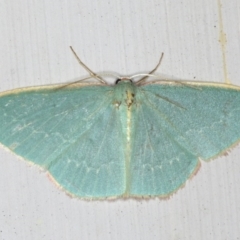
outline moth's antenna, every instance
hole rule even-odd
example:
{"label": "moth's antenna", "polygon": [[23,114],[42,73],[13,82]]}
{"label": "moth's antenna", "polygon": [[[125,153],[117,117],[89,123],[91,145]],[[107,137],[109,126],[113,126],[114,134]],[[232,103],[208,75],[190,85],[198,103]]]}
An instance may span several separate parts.
{"label": "moth's antenna", "polygon": [[[133,79],[141,76],[146,78],[149,77],[155,77],[158,75],[155,75],[147,73],[139,73],[141,74],[136,74],[129,77],[131,79]],[[143,78],[139,79],[142,80],[142,79]],[[138,80],[137,83],[139,82]]]}
{"label": "moth's antenna", "polygon": [[102,83],[106,84],[106,82],[99,76],[86,66],[80,59],[76,53],[73,49],[71,45],[70,48],[76,58],[81,66],[90,74],[90,76],[98,80]]}
{"label": "moth's antenna", "polygon": [[145,81],[145,79],[149,77],[149,75],[150,77],[152,73],[153,73],[157,70],[161,63],[164,55],[164,53],[162,53],[158,63],[155,68],[148,73],[148,76],[146,76],[142,78],[138,81],[137,80],[137,84],[139,84]]}

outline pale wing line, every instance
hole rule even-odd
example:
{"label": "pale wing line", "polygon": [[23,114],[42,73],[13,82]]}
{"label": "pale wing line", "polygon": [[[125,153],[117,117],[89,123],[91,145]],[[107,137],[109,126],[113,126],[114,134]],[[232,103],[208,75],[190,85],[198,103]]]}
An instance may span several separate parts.
{"label": "pale wing line", "polygon": [[[189,145],[192,146],[190,142],[192,141],[190,139],[185,137],[179,129],[172,121],[168,119],[168,117],[162,114],[156,106],[156,105],[151,103],[148,99],[146,96],[146,98],[148,101],[148,105],[151,105],[156,112],[161,116],[159,117],[163,117],[164,120],[177,131],[182,138],[184,138],[185,141],[188,142]],[[202,134],[201,133],[201,138],[206,141],[213,145],[214,146],[216,146],[208,137]],[[197,153],[197,155],[195,153],[191,153],[195,155],[198,157],[202,154]],[[189,151],[187,152],[192,152],[188,150],[189,149],[183,148]],[[152,93],[152,95],[156,95],[150,91],[148,91]],[[198,150],[194,147],[196,146],[193,146],[195,150]],[[184,107],[184,110],[185,108],[187,112],[187,108]],[[180,143],[178,144],[183,147]],[[202,127],[206,127],[208,126],[204,126]],[[159,99],[158,96],[157,99]],[[164,98],[163,100],[165,100]]]}
{"label": "pale wing line", "polygon": [[[172,135],[168,134],[164,128],[162,128],[162,130],[165,134],[170,140],[171,142],[176,144],[180,146],[181,149],[187,150],[188,153],[189,151],[179,144],[176,140],[172,138]],[[152,152],[152,154],[151,159],[153,160],[155,155],[155,159],[158,159],[158,157],[156,153],[156,151],[153,146],[151,142],[151,136],[150,136],[148,131],[146,131],[148,136],[149,141],[148,141],[151,146]],[[155,105],[154,105],[149,101],[148,97],[144,93],[146,101],[148,102],[148,106],[150,103],[150,110],[152,106],[156,112],[157,110],[157,112],[163,120],[166,120],[166,116],[163,117],[163,116],[159,110],[157,109],[156,109]],[[146,120],[142,110],[142,107],[141,109],[142,117],[144,122],[145,128],[146,129],[147,129]],[[154,170],[157,166],[159,168],[161,172],[163,172],[160,166],[162,165],[155,165],[153,168]],[[153,185],[155,189],[157,189],[156,184],[153,180]],[[152,168],[152,164],[149,166]],[[146,150],[146,146],[145,144],[145,148]],[[165,148],[165,143],[164,146]],[[158,127],[159,129],[159,126]]]}
{"label": "pale wing line", "polygon": [[[148,104],[150,104],[160,116],[160,117],[164,117],[164,120],[169,124],[174,127],[175,130],[179,133],[181,137],[185,139],[186,143],[187,141],[190,146],[193,146],[195,151],[197,150],[195,146],[190,144],[191,140],[188,138],[184,137],[179,129],[173,124],[171,120],[167,120],[169,119],[165,116],[162,116],[162,114],[156,106],[149,101],[148,98],[146,98],[148,101]],[[217,148],[218,148],[215,142],[214,142],[207,137],[207,135],[202,133],[203,134],[199,135],[204,140],[202,141],[206,141],[210,144],[211,144]],[[193,154],[194,155],[199,158],[202,155],[198,153],[199,152],[193,153],[185,148],[183,149],[185,149],[189,152]],[[206,161],[213,158],[219,154],[219,153],[216,154],[206,159],[203,159]],[[151,92],[151,91],[147,91],[153,94],[151,95],[155,95],[156,94]],[[179,145],[182,147],[184,147],[181,144]],[[208,126],[202,126],[205,128]],[[185,109],[187,110],[188,109],[184,107],[184,109]],[[157,99],[159,99],[158,97],[157,95]],[[171,99],[170,102],[171,103],[172,103]],[[197,88],[196,90],[198,90]],[[164,98],[163,100],[165,100]],[[168,100],[167,102],[169,102]]]}
{"label": "pale wing line", "polygon": [[[158,130],[160,126],[161,129],[163,133],[164,131],[164,133],[171,141],[172,142],[176,143],[178,145],[183,149],[186,149],[180,145],[175,139],[173,139],[171,134],[167,133],[164,129],[165,128],[161,128],[161,126],[156,125],[158,126]],[[151,136],[150,136],[148,131],[146,131],[148,136],[149,142],[151,145],[151,147],[153,154],[155,157],[156,159],[157,155],[156,152],[151,142],[152,142],[151,140]],[[147,128],[145,116],[142,110],[142,107],[141,109],[142,117],[144,119],[144,123],[146,130]],[[145,148],[146,150],[146,147]]]}
{"label": "pale wing line", "polygon": [[[151,103],[146,95],[145,94],[146,98],[145,98],[147,101],[145,103],[150,106],[150,109],[153,109],[160,117],[161,118],[168,123],[168,118],[164,115],[163,117],[162,113],[158,110],[160,109],[156,108],[155,104],[152,104],[152,101]],[[163,132],[164,132],[166,136],[168,136],[169,139],[176,144],[181,148],[187,151],[187,152],[193,154],[191,155],[196,155],[190,151],[183,146],[176,140],[172,137],[172,134],[169,134],[163,127]],[[176,131],[183,137],[180,130],[178,130],[177,126],[176,128],[175,125],[171,123],[170,119],[169,122],[172,124],[169,124],[174,126],[172,127],[175,127]],[[189,139],[183,138],[187,140]]]}
{"label": "pale wing line", "polygon": [[[155,163],[157,163],[156,159],[157,160],[159,159],[157,153],[156,155],[156,151],[151,142],[151,136],[150,136],[148,131],[146,131],[148,136],[149,141],[147,141],[151,144],[152,154],[151,159],[153,160],[155,157]],[[181,149],[185,150],[185,148],[180,145],[179,142],[178,142],[171,137],[171,135],[169,135],[162,127],[162,130],[165,134],[170,140],[170,142],[174,143],[179,146],[180,146]],[[154,169],[154,173],[156,168],[158,168],[163,174],[163,171],[161,167],[163,165],[159,164],[153,166],[153,161],[149,166]],[[145,116],[143,113],[142,108],[141,109],[142,117],[144,122],[145,128],[146,130],[147,128]],[[157,187],[156,183],[152,178],[152,183],[156,191]],[[165,143],[164,141],[164,146],[163,144],[161,145],[165,147]],[[176,177],[174,176],[174,179],[172,179],[173,181]],[[160,159],[160,163],[162,162]],[[189,152],[188,149],[187,151]],[[166,155],[165,158],[166,160]],[[146,150],[146,147],[145,148]]]}
{"label": "pale wing line", "polygon": [[[181,149],[189,153],[197,158],[197,156],[196,156],[187,149],[180,144],[179,142],[172,138],[173,137],[169,134],[163,129],[163,131],[165,134],[170,140],[170,142],[174,143],[180,147],[180,149]],[[149,142],[151,145],[152,153],[153,151],[152,157],[152,159],[154,155],[156,160],[157,159],[158,159],[156,152],[154,148],[151,143],[151,137],[148,132],[149,131],[146,131],[148,136]],[[142,116],[144,120],[144,124],[146,128],[146,120],[142,110],[142,109],[141,107]],[[153,168],[155,169],[157,167],[156,164]],[[156,184],[153,183],[153,184],[155,187],[156,190]],[[161,168],[159,167],[158,167],[161,171],[162,172],[163,172]],[[176,178],[178,176],[174,177],[174,179],[171,180],[177,179]],[[179,188],[178,186],[177,190]],[[165,148],[165,143],[164,146]],[[196,170],[196,167],[195,168]]]}
{"label": "pale wing line", "polygon": [[[152,145],[150,135],[149,137],[149,132],[146,130],[148,142],[151,147],[151,150],[153,154],[152,156],[151,154],[151,163],[153,159],[153,155],[155,155],[156,155]],[[147,127],[145,117],[143,113],[142,106],[141,107],[141,113],[144,125],[145,125],[145,129],[147,129]],[[145,159],[146,149],[146,143],[144,146],[144,153],[143,155]],[[154,182],[152,182],[155,187],[156,189],[156,186]],[[143,181],[143,178],[142,179]]]}
{"label": "pale wing line", "polygon": [[[209,88],[210,89],[212,88],[221,90],[223,89],[216,86],[214,86],[208,87],[210,86],[205,86],[196,87],[192,85],[186,84],[181,84],[183,85],[192,89],[192,90],[196,90],[198,92],[203,90],[203,87]],[[181,106],[183,105],[175,104],[176,102],[171,100],[171,99],[166,98],[166,100],[164,97],[156,95],[157,94],[153,92],[145,89],[142,89],[143,91],[152,93],[155,97],[160,98],[167,101],[168,102],[172,103],[177,106],[179,106],[184,109],[187,110],[187,108],[183,107]],[[202,132],[201,133],[201,138],[206,142],[207,142],[213,146],[214,146],[215,149],[217,149],[219,148],[217,144],[216,146],[216,142],[213,142],[207,135]],[[205,161],[207,161],[217,156],[218,156],[219,152],[218,150],[218,153],[210,157],[205,159],[206,158],[200,158],[203,159]],[[237,98],[237,94],[235,97],[231,99],[230,103],[234,102]],[[230,148],[231,148],[232,143],[230,146],[226,147],[224,152],[225,152]],[[181,133],[181,136],[189,142],[190,142],[188,138],[184,137]],[[197,155],[199,158],[202,154],[197,151]],[[206,125],[202,127],[205,128],[209,128],[211,127]],[[216,123],[212,123],[212,125],[213,125],[218,122],[214,122]],[[239,90],[236,90],[236,92],[239,92]],[[176,130],[179,132],[177,128]],[[194,145],[193,147],[195,148]]]}
{"label": "pale wing line", "polygon": [[[13,122],[19,122],[19,118],[18,121],[16,121],[16,118],[15,120],[10,122],[6,127],[6,129],[13,124]],[[39,112],[36,113],[31,115],[32,116],[36,115],[37,117],[39,114]],[[45,111],[49,112],[51,108],[49,108],[46,110]],[[24,118],[24,115],[20,120],[21,122]],[[50,117],[49,119],[51,119]],[[40,126],[42,126],[41,124]],[[54,108],[53,107],[53,109],[54,109]],[[52,116],[52,118],[53,118],[53,117]],[[47,121],[48,121],[48,120],[47,119]],[[7,138],[6,137],[6,139],[7,139]]]}
{"label": "pale wing line", "polygon": [[[46,122],[56,117],[54,116],[52,116],[46,120],[43,124],[39,125],[40,126],[36,129],[38,129],[43,126]],[[77,108],[83,104],[78,104],[80,105],[77,105],[72,108],[68,110],[65,110],[65,112],[69,112],[68,113],[73,110]],[[49,106],[47,110],[44,111],[48,112],[52,109],[55,109],[51,107],[50,109]],[[8,128],[11,124],[12,126],[12,122],[11,122],[5,127]],[[36,113],[30,116],[38,115],[40,115]],[[64,111],[63,112],[59,112],[58,114],[59,116],[59,113],[63,113]],[[23,117],[21,120],[24,119]],[[17,122],[16,120],[15,122]]]}
{"label": "pale wing line", "polygon": [[[69,148],[78,142],[78,140],[83,136],[81,135],[85,135],[91,128],[89,126],[89,129],[88,129],[81,134],[76,140],[74,143],[69,143],[67,147],[65,147],[65,148],[62,152],[62,153],[55,157],[55,160],[51,160],[51,165],[49,165],[50,168],[53,163],[54,162],[58,160],[56,158],[63,154],[64,151],[68,151],[66,150]],[[107,100],[109,99],[105,98],[101,105],[97,108],[99,109],[96,109],[96,114],[105,107],[102,106],[107,102],[109,101]],[[52,152],[52,154],[50,156],[54,154],[56,152],[57,152],[58,149],[61,148],[62,144],[56,149],[54,150],[56,151]],[[79,124],[75,131],[77,131],[80,127],[81,129],[81,124]]]}
{"label": "pale wing line", "polygon": [[[37,131],[49,121],[54,118],[56,117],[54,116],[52,116],[49,118],[41,124],[39,125],[37,129],[31,129],[34,131],[31,131],[31,133],[23,139],[22,138],[21,143],[19,146],[23,145],[22,144],[23,143],[30,137],[34,134],[37,132],[35,131]],[[12,138],[13,136],[18,134],[20,132],[17,132],[13,134],[7,138],[4,139],[6,140],[10,138],[10,137]],[[57,123],[59,124],[61,121],[66,115],[64,115],[61,120]],[[37,121],[33,122],[32,123],[31,125],[35,124],[36,122]],[[12,122],[7,126],[7,127],[13,124],[12,123]],[[52,129],[53,129],[56,127],[54,126]],[[15,122],[17,122],[16,120]]]}
{"label": "pale wing line", "polygon": [[[106,131],[104,131],[104,135],[101,139],[101,141],[99,145],[97,153],[95,155],[95,160],[98,155],[99,157],[99,152],[101,151],[104,140],[105,141],[107,134],[109,130],[110,125],[111,127],[110,121],[112,122],[114,118],[113,119],[114,112],[115,111],[113,111],[111,116],[105,127]],[[84,179],[82,179],[82,183],[81,186],[78,187],[78,189],[82,189],[81,188],[84,184],[86,180],[87,175],[86,174]],[[96,180],[95,182],[94,186],[95,185],[94,187],[96,187]],[[109,186],[106,186],[106,190],[108,187]],[[104,165],[106,165],[105,163]],[[94,162],[94,159],[93,160]]]}
{"label": "pale wing line", "polygon": [[[98,113],[98,111],[102,109],[105,102],[106,102],[106,98],[99,107],[92,112],[89,116],[91,115],[91,118]],[[70,112],[70,110],[66,112],[69,113],[67,114],[65,114],[61,120],[50,130],[50,132],[56,128],[59,127],[60,124],[62,124],[64,119]],[[51,155],[55,153],[64,143],[63,143],[56,149],[55,148],[55,152],[54,150]],[[76,107],[71,109],[72,112],[73,110],[78,108],[79,106],[84,105],[82,104],[80,105],[79,105]],[[79,123],[79,124],[75,131],[76,131],[81,127],[81,123]],[[44,141],[46,139],[42,139],[40,142],[40,143]],[[31,152],[35,149],[34,147]],[[47,121],[49,121],[48,119],[45,123],[45,125]],[[52,119],[51,117],[50,121]],[[41,127],[43,126],[42,124]],[[95,115],[94,113],[95,111]]]}
{"label": "pale wing line", "polygon": [[[20,120],[19,118],[17,122],[16,118],[15,120],[8,123],[8,125],[6,125],[6,132],[9,127],[10,126],[14,123],[16,123],[25,119],[23,118],[26,116],[22,116]],[[46,122],[54,118],[56,116],[51,116],[51,117],[46,120],[46,121],[40,125],[39,126],[37,129],[37,130],[42,126],[46,123],[45,122]],[[40,115],[38,111],[37,113],[32,114],[31,117],[33,116],[37,116],[38,117]],[[49,106],[47,110],[45,109],[46,112],[52,111],[50,110],[53,109],[55,109],[51,107],[51,108]],[[15,135],[15,134],[18,134],[18,132],[16,132],[16,133],[12,135],[11,136],[11,137]],[[35,120],[31,125],[36,122]],[[5,138],[6,141],[8,138]],[[30,135],[33,133],[28,134]],[[24,143],[24,140],[23,141]]]}
{"label": "pale wing line", "polygon": [[[152,144],[151,142],[151,138],[148,131],[146,131],[148,136],[148,142],[150,143],[152,152],[151,159],[152,160],[155,158],[155,162],[156,164],[159,159],[158,155],[156,153],[155,149]],[[162,166],[162,160],[159,161],[160,164],[155,165],[154,166],[152,161],[151,163],[150,165],[149,163],[149,167],[154,169],[153,171],[155,172],[156,167],[157,168],[163,173],[164,172],[164,168],[165,166]],[[162,129],[162,130],[165,134],[171,141],[169,142],[173,142],[177,143],[178,146],[179,144],[179,143],[175,141],[175,140],[168,136],[171,136],[165,132],[163,128]],[[145,116],[143,113],[142,108],[141,109],[142,117],[144,120],[145,129],[147,129],[146,121]],[[158,189],[157,188],[156,182],[152,179],[152,183],[154,187],[154,190]],[[164,141],[162,145],[165,149],[165,143]],[[146,150],[146,146],[145,144],[145,148]],[[165,158],[166,160],[166,155]],[[163,167],[163,169],[161,168]]]}
{"label": "pale wing line", "polygon": [[[82,179],[82,183],[81,186],[76,186],[74,183],[73,185],[70,179],[68,182],[69,183],[74,187],[74,188],[78,190],[81,189],[82,186],[84,185],[87,175],[85,175],[85,179]],[[103,137],[98,149],[98,154],[99,152],[101,149],[103,143],[106,137],[107,133],[108,130],[106,131],[104,131],[104,137]],[[112,121],[114,112],[113,112],[111,117],[106,125],[106,129],[110,128],[108,127],[110,126],[109,122]],[[87,135],[90,130],[89,128],[84,134],[85,135]],[[95,185],[94,187],[93,185],[93,190],[96,187],[96,181],[94,185]],[[76,142],[73,144],[77,144],[77,140]],[[96,157],[97,155],[97,154],[95,155]],[[87,167],[89,166],[84,166]],[[81,168],[83,168],[82,166]],[[89,150],[90,152],[90,149]]]}
{"label": "pale wing line", "polygon": [[[155,110],[164,121],[165,119],[165,121],[169,126],[174,128],[178,133],[179,131],[179,134],[183,137],[181,132],[175,124],[163,113],[156,107],[156,105],[151,102],[148,98],[148,97],[144,91],[143,93],[145,96],[144,100],[145,99],[147,100],[146,104],[147,104]],[[153,92],[152,95],[155,95]],[[158,96],[157,99],[159,99]],[[176,106],[178,107],[177,104]]]}
{"label": "pale wing line", "polygon": [[[88,134],[88,132],[92,129],[90,128],[88,129],[82,134],[78,137],[74,143],[68,145],[60,154],[55,157],[55,159],[52,159],[51,162],[49,162],[48,166],[46,168],[47,170],[51,168],[52,165],[57,163],[59,161],[60,157],[65,155],[65,154],[68,150],[71,146],[72,147],[77,144],[80,139],[80,138],[85,137],[83,136]],[[74,185],[74,184],[70,184],[77,189],[81,189],[80,188]],[[63,175],[61,174],[60,176],[59,174],[59,178]],[[82,166],[80,170],[79,171],[84,167]],[[70,180],[67,182],[71,183]],[[103,108],[102,106],[101,110]],[[56,149],[55,152],[57,151]],[[85,167],[87,167],[86,165]],[[89,150],[90,152],[90,149]]]}
{"label": "pale wing line", "polygon": [[[24,144],[24,142],[28,140],[33,135],[37,133],[37,131],[38,131],[45,125],[50,121],[55,118],[57,117],[55,116],[53,116],[49,118],[44,122],[40,125],[39,126],[37,129],[33,129],[33,130],[26,138],[22,140],[20,145],[17,147],[19,147]],[[56,128],[61,124],[64,119],[68,114],[71,110],[73,111],[76,108],[71,108],[73,109],[67,110],[63,111],[66,113],[62,116],[62,118],[58,120],[58,123],[51,128],[50,131],[50,132]],[[45,138],[41,138],[41,140],[37,142],[39,143],[38,144],[39,144],[45,140]],[[36,147],[35,148],[32,148],[31,151],[28,152],[29,155]],[[62,111],[61,114],[63,113]],[[37,144],[35,145],[36,146],[37,146]],[[59,117],[59,114],[58,115]]]}
{"label": "pale wing line", "polygon": [[[61,113],[66,112],[66,115],[65,113],[63,117],[62,115],[62,117],[54,127],[49,130],[49,132],[53,132],[51,131],[58,127],[59,127],[60,123],[61,125],[63,121],[66,116],[71,112],[83,105],[85,104],[80,104],[78,105],[77,105],[69,109],[62,112]],[[34,129],[34,131],[29,134],[26,138],[22,140],[20,145],[17,147],[19,147],[33,135],[45,125],[50,121],[55,118],[56,118],[56,116],[52,116],[49,118],[36,129]],[[34,151],[34,150],[37,146],[37,143],[35,148],[31,148],[33,149],[27,153],[29,154]],[[39,144],[45,140],[43,137],[38,143]],[[103,101],[102,106],[103,104],[106,101]],[[60,112],[59,111],[58,115],[59,117]],[[101,105],[100,107],[98,109],[101,109]],[[97,112],[97,108],[95,111],[96,112]],[[58,149],[56,149],[53,153],[57,150]],[[79,125],[80,127],[80,124]]]}
{"label": "pale wing line", "polygon": [[[51,117],[44,122],[44,123],[40,125],[41,126],[36,129],[38,129],[42,126],[48,121],[54,118],[56,116],[53,116]],[[70,111],[75,109],[82,105],[83,104],[80,104],[78,105],[74,108],[68,109],[70,110],[65,110],[66,112],[70,112]],[[49,106],[47,110],[44,111],[48,112],[52,109],[55,109],[51,107],[50,109]],[[6,127],[6,129],[13,124],[11,123],[13,122],[10,122]],[[39,115],[39,113],[38,113],[36,113],[30,116]],[[21,121],[24,119],[22,116]],[[5,138],[6,141],[8,138]],[[47,93],[49,94],[50,94],[52,93]],[[17,122],[16,119],[15,122]],[[45,94],[46,94],[46,93],[42,93]]]}

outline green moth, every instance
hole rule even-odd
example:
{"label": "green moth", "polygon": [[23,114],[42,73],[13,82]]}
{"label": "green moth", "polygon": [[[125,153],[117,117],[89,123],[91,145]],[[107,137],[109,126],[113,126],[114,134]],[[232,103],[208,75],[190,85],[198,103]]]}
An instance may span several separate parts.
{"label": "green moth", "polygon": [[124,197],[166,197],[181,187],[196,171],[200,165],[200,160],[207,161],[224,153],[240,141],[240,88],[224,84],[166,81],[158,81],[146,82],[142,80],[134,82],[129,78],[122,78],[114,85],[107,85],[103,80],[84,65],[93,76],[99,79],[100,83],[77,83],[66,86],[36,87],[14,90],[0,94],[0,143],[22,158],[41,167],[47,171],[58,185],[68,193],[77,197],[89,199],[98,199]]}

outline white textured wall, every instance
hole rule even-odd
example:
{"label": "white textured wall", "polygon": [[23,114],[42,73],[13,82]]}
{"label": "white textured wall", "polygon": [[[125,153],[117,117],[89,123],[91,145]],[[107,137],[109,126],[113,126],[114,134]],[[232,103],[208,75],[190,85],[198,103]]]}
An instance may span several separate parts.
{"label": "white textured wall", "polygon": [[[122,74],[131,74],[148,71],[154,67],[162,51],[166,54],[158,72],[182,79],[220,82],[229,81],[236,85],[240,85],[240,0],[200,0],[185,0],[181,1],[171,0],[121,0],[109,1],[57,0],[53,1],[43,0],[1,0],[0,5],[0,91],[23,87],[65,82],[87,75],[78,64],[69,49],[69,45],[72,45],[84,62],[95,71],[110,71]],[[240,147],[238,146],[226,157],[222,157],[209,163],[204,163],[197,175],[170,199],[165,201],[156,199],[148,201],[122,200],[111,202],[88,202],[70,198],[51,183],[44,173],[33,167],[29,167],[26,163],[0,148],[0,239],[10,240],[21,239],[70,239],[141,239],[159,239],[182,240],[194,239],[233,240],[240,238],[239,224],[240,220],[240,156]]]}

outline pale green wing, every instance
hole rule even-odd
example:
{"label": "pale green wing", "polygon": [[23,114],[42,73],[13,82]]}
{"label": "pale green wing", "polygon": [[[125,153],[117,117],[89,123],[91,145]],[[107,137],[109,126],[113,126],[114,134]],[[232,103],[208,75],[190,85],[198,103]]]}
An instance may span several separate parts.
{"label": "pale green wing", "polygon": [[166,196],[175,191],[186,182],[186,181],[194,172],[199,164],[199,159],[208,160],[224,152],[236,143],[240,141],[240,92],[239,88],[201,85],[177,85],[171,84],[151,84],[140,87],[138,92],[137,105],[133,119],[133,138],[132,142],[133,146],[132,152],[130,194],[137,196]]}
{"label": "pale green wing", "polygon": [[112,86],[105,86],[96,85],[71,88],[51,89],[32,89],[7,93],[0,96],[0,142],[12,151],[23,158],[48,170],[57,183],[69,193],[76,196],[88,198],[98,198],[111,197],[122,195],[125,190],[125,169],[123,140],[119,128],[121,128],[121,124],[111,103],[112,99]]}

